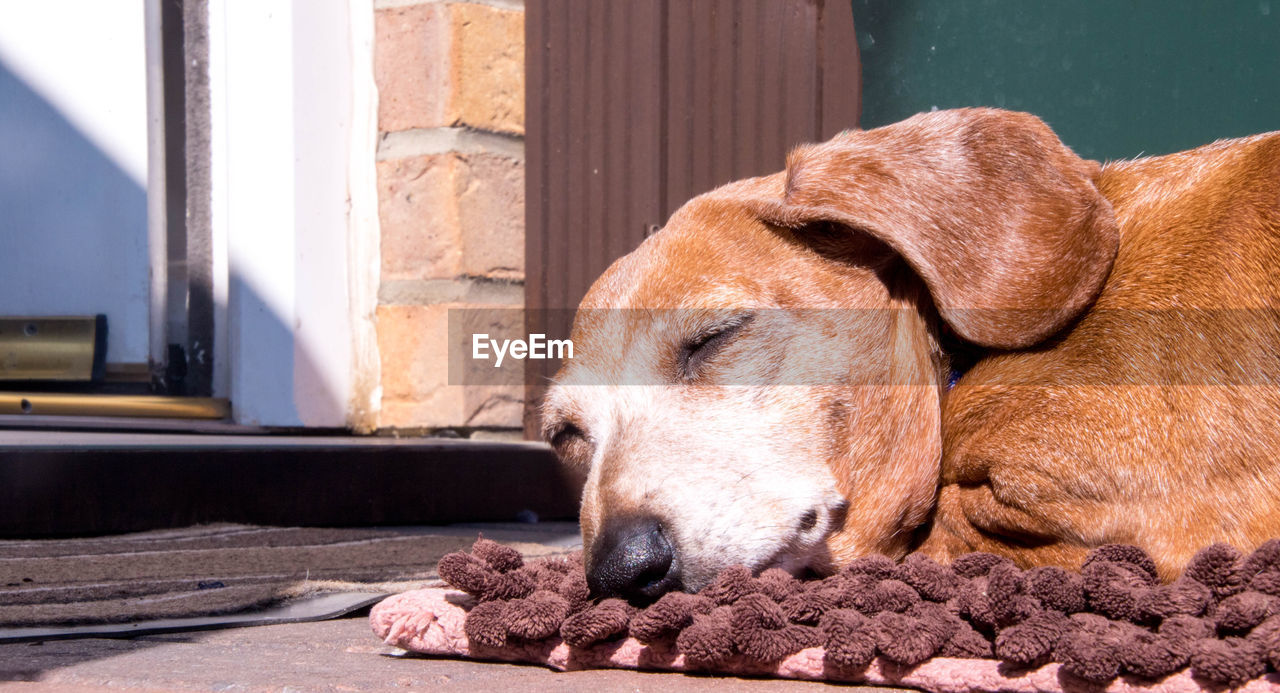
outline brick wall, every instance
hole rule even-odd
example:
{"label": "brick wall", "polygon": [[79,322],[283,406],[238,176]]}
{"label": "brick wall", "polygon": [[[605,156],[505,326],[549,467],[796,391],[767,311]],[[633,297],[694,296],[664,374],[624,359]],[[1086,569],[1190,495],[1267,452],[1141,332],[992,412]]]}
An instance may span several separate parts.
{"label": "brick wall", "polygon": [[515,429],[521,425],[522,389],[518,387],[449,386],[447,375],[448,309],[467,307],[521,308],[524,302],[524,15],[522,3],[511,0],[375,0],[375,77],[379,92],[379,143],[377,167],[382,262],[377,319],[382,372],[381,428],[418,429],[454,428],[466,432]]}

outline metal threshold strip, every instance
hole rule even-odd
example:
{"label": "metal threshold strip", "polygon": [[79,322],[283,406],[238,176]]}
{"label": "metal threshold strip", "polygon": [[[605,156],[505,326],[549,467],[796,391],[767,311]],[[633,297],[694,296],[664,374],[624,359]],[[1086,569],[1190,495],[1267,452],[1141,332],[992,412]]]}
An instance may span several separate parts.
{"label": "metal threshold strip", "polygon": [[23,392],[0,392],[0,415],[57,416],[82,416],[138,418],[202,419],[207,420],[230,418],[230,408],[228,400],[219,398],[181,397],[142,395],[105,395]]}

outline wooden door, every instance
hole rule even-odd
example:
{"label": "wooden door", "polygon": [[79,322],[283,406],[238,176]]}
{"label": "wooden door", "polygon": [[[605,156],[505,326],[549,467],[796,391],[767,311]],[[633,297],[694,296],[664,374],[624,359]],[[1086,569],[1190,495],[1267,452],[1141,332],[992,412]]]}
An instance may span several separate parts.
{"label": "wooden door", "polygon": [[[783,169],[786,152],[797,144],[824,139],[858,124],[861,92],[859,59],[850,3],[841,0],[530,0],[526,4],[526,161],[526,326],[529,332],[567,337],[573,310],[598,274],[657,229],[686,199],[730,181]],[[559,367],[555,361],[527,362],[525,433],[536,434],[536,405],[547,378]]]}

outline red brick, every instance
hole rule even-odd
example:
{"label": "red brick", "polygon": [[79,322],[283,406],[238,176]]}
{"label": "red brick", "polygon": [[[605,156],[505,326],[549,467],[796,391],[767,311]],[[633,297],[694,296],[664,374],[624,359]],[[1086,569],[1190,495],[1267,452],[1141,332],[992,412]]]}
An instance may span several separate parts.
{"label": "red brick", "polygon": [[[497,427],[518,427],[521,423],[523,388],[518,385],[472,385],[450,384],[448,363],[449,351],[448,310],[458,305],[430,306],[379,306],[378,311],[378,337],[383,377],[383,397],[379,421],[380,428]],[[453,349],[465,349],[466,335],[453,335],[461,341]]]}
{"label": "red brick", "polygon": [[462,236],[462,270],[466,275],[508,279],[524,279],[525,197],[525,171],[523,162],[496,155],[479,154],[463,156],[460,161],[458,183],[458,215],[460,227],[466,231]]}
{"label": "red brick", "polygon": [[421,401],[429,398],[447,384],[447,306],[379,306],[377,310],[379,348],[381,361],[384,410],[388,401]]}
{"label": "red brick", "polygon": [[375,78],[379,91],[379,129],[385,131],[460,125],[503,133],[524,134],[524,12],[461,2],[457,3],[434,3],[377,10],[375,21]]}
{"label": "red brick", "polygon": [[386,131],[445,126],[457,120],[453,110],[452,30],[448,6],[442,3],[428,3],[420,5],[379,10],[375,13],[375,80],[379,93],[379,130]]}
{"label": "red brick", "polygon": [[389,280],[400,279],[452,278],[462,273],[462,235],[458,201],[458,160],[454,153],[377,162],[382,268],[382,277]]}
{"label": "red brick", "polygon": [[449,4],[452,15],[454,66],[451,73],[455,87],[455,110],[459,123],[475,128],[507,133],[524,134],[524,12],[468,3]]}

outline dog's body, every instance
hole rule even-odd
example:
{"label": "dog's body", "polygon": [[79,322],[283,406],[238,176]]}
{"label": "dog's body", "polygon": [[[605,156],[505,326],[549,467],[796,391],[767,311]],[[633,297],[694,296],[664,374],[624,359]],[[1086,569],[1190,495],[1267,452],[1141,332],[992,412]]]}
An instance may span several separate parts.
{"label": "dog's body", "polygon": [[[727,564],[826,570],[867,552],[900,555],[917,547],[944,560],[974,549],[1006,554],[1023,564],[1077,564],[1089,547],[1112,542],[1137,543],[1153,555],[1163,576],[1173,575],[1197,548],[1222,540],[1246,550],[1280,530],[1280,133],[1222,142],[1170,156],[1099,165],[1076,158],[1039,120],[1024,114],[973,109],[927,114],[877,130],[850,133],[793,152],[783,173],[733,183],[687,203],[662,231],[604,273],[584,300],[573,332],[578,358],[566,365],[545,403],[546,433],[566,460],[589,466],[581,518],[589,572],[597,592],[650,597],[675,586],[696,590]],[[949,342],[982,348],[975,364],[949,389]]]}
{"label": "dog's body", "polygon": [[1089,547],[1111,542],[1135,543],[1151,552],[1164,576],[1173,577],[1197,549],[1219,540],[1249,550],[1280,531],[1280,133],[1212,144],[1186,153],[1111,164],[1103,168],[1098,187],[1114,208],[1121,237],[1114,265],[1094,305],[1048,348],[991,356],[977,363],[964,379],[976,383],[1017,380],[1038,386],[1007,390],[958,385],[943,402],[944,470],[936,523],[926,547],[943,556],[970,550],[995,550],[1030,564],[1078,565]]}

